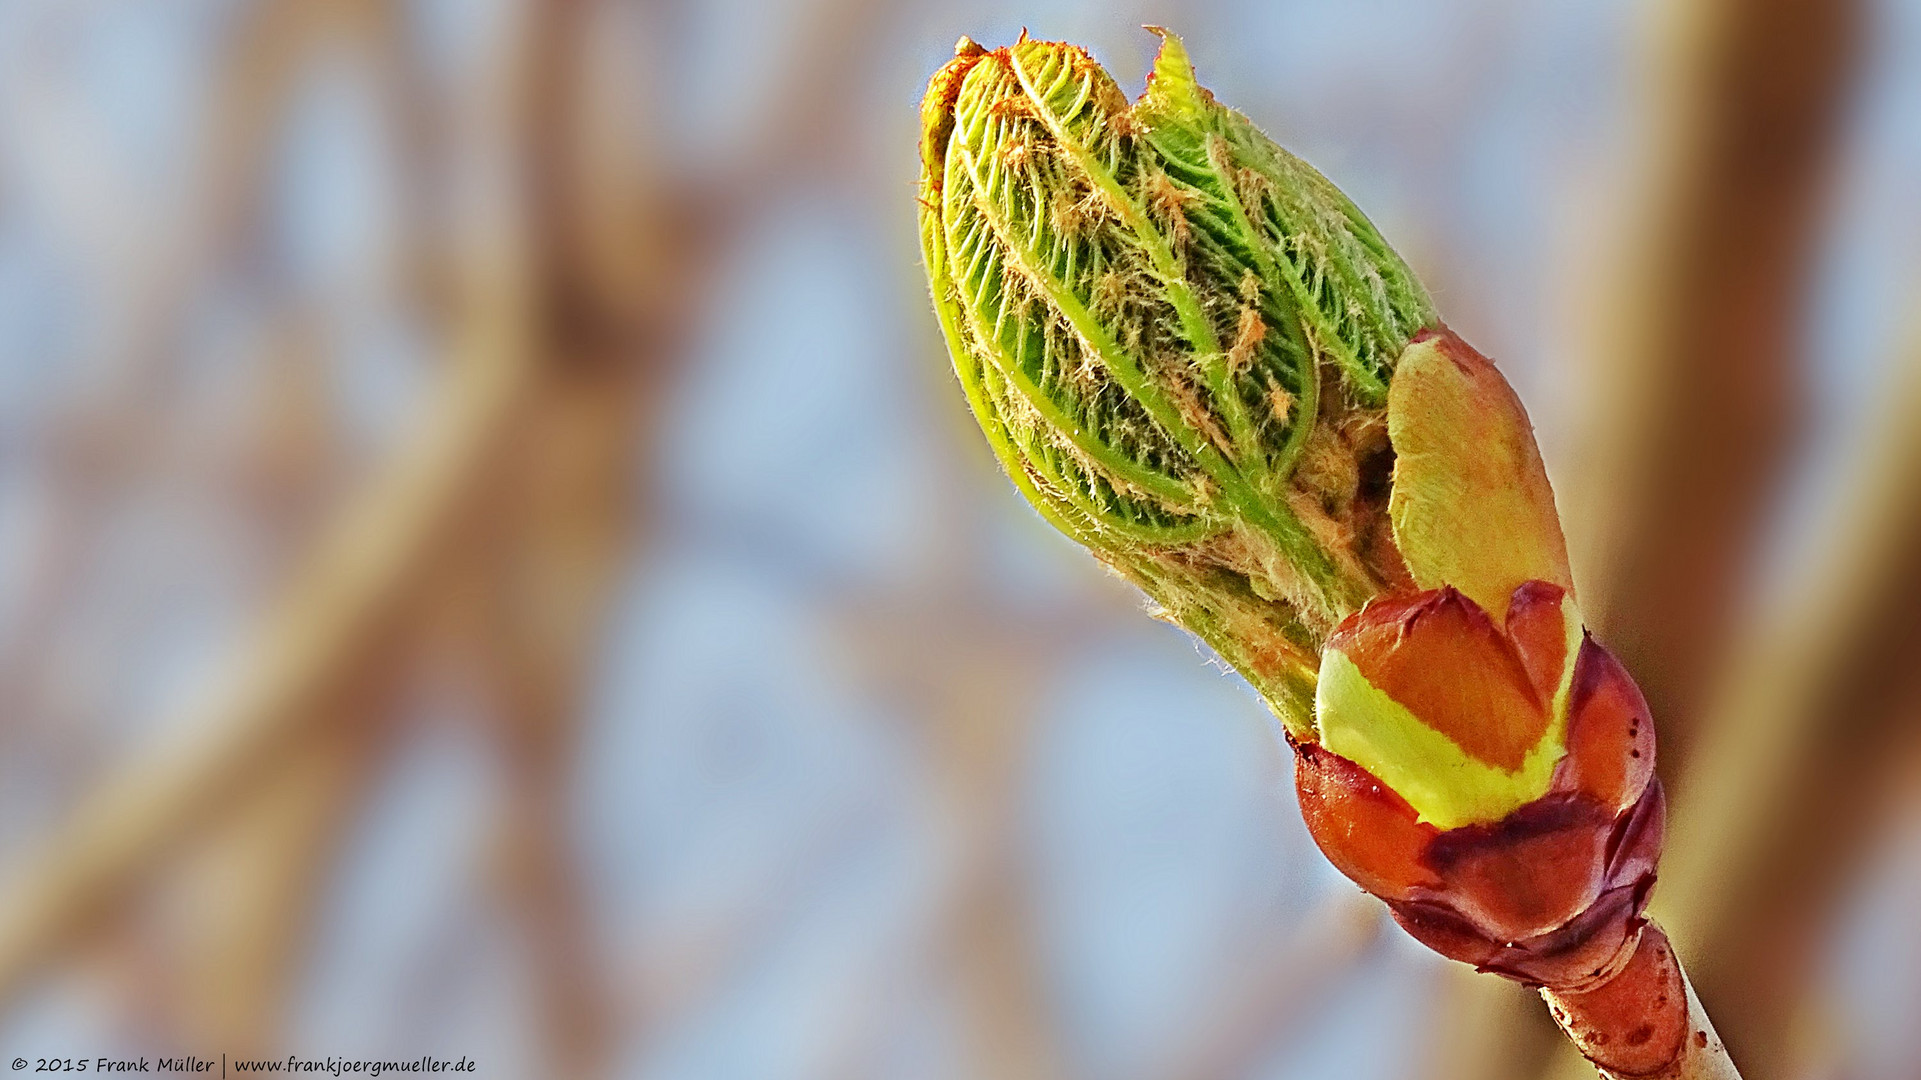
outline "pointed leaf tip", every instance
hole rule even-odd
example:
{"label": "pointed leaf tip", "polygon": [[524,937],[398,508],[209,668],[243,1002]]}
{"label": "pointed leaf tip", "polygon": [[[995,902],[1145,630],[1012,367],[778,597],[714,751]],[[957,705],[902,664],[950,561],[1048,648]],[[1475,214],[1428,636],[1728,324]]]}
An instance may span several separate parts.
{"label": "pointed leaf tip", "polygon": [[1145,29],[1161,38],[1162,44],[1149,76],[1145,97],[1159,106],[1171,110],[1194,110],[1200,107],[1204,92],[1199,86],[1195,69],[1180,37],[1165,27],[1148,25]]}

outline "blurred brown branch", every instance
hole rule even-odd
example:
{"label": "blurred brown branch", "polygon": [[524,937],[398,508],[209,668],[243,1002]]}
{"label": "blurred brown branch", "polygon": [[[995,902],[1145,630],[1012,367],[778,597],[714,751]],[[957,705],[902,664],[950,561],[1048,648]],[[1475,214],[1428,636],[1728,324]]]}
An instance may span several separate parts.
{"label": "blurred brown branch", "polygon": [[1678,793],[1665,890],[1655,900],[1662,916],[1686,941],[1702,993],[1717,1000],[1716,1021],[1733,1053],[1747,1055],[1749,1076],[1796,1076],[1793,1035],[1842,890],[1858,871],[1860,857],[1880,833],[1905,754],[1915,749],[1921,700],[1921,565],[1913,556],[1921,544],[1921,348],[1907,360],[1856,471],[1862,480],[1819,548],[1822,564],[1784,610],[1744,641],[1704,723],[1700,755]]}
{"label": "blurred brown branch", "polygon": [[1854,0],[1694,0],[1659,7],[1657,77],[1646,94],[1655,134],[1650,195],[1637,222],[1618,300],[1596,353],[1595,439],[1569,491],[1567,506],[1587,622],[1636,675],[1660,728],[1662,774],[1671,784],[1690,762],[1700,702],[1718,667],[1784,463],[1805,419],[1807,299],[1840,131],[1841,110],[1853,85],[1863,11]]}
{"label": "blurred brown branch", "polygon": [[127,764],[99,786],[36,860],[15,874],[0,908],[0,990],[10,990],[180,836],[225,800],[245,776],[282,751],[295,728],[346,669],[362,663],[409,594],[435,539],[472,488],[526,375],[513,324],[516,306],[509,295],[495,295],[464,359],[454,367],[440,408],[411,448],[359,496],[322,538],[236,669],[240,674],[198,720],[184,721],[181,738]]}
{"label": "blurred brown branch", "polygon": [[[1819,564],[1781,609],[1742,638],[1704,722],[1699,754],[1675,799],[1676,813],[1655,914],[1688,939],[1696,981],[1720,1002],[1716,1022],[1747,1076],[1803,1076],[1800,1037],[1818,962],[1844,887],[1859,870],[1859,859],[1881,833],[1901,780],[1921,742],[1921,568],[1911,555],[1921,541],[1921,360],[1920,347],[1905,360],[1873,432],[1859,452],[1858,483],[1821,539]],[[1557,1075],[1581,1075],[1572,1060]]]}
{"label": "blurred brown branch", "polygon": [[149,987],[187,1043],[224,1046],[238,1053],[272,1053],[278,1050],[282,1015],[293,992],[333,859],[351,824],[387,742],[382,708],[388,688],[376,677],[348,696],[329,703],[290,744],[287,756],[249,779],[232,809],[211,822],[204,839],[183,852],[177,881],[162,877],[163,908],[183,930],[169,935],[167,985]]}
{"label": "blurred brown branch", "polygon": [[[1635,673],[1659,727],[1661,770],[1671,786],[1691,765],[1703,690],[1714,681],[1753,560],[1755,543],[1801,421],[1805,303],[1844,101],[1851,85],[1863,11],[1858,3],[1821,0],[1696,0],[1660,6],[1651,32],[1656,61],[1643,112],[1653,131],[1647,188],[1602,339],[1596,342],[1594,440],[1563,494],[1583,611],[1595,633]],[[1470,1015],[1506,1030],[1499,1037],[1456,1043],[1464,1057],[1449,1075],[1512,1078],[1529,1074],[1560,1041],[1532,994],[1485,978],[1463,986],[1459,1016],[1439,1023],[1457,1031]],[[1718,1000],[1712,976],[1696,982],[1724,1032],[1744,1027]],[[1674,927],[1693,970],[1695,949],[1686,927]],[[1739,1035],[1728,1041],[1741,1059]]]}
{"label": "blurred brown branch", "polygon": [[[189,940],[209,944],[188,966],[178,1022],[241,1047],[270,1044],[285,983],[299,960],[314,887],[395,719],[396,671],[452,644],[487,689],[507,785],[500,817],[500,883],[525,937],[542,996],[549,1057],[577,1076],[601,1071],[609,1051],[606,1001],[568,850],[567,785],[580,701],[606,599],[633,552],[636,454],[652,429],[719,255],[798,156],[820,165],[829,148],[793,145],[846,83],[832,47],[875,21],[863,3],[825,3],[809,25],[827,38],[769,77],[793,89],[762,113],[725,177],[663,172],[664,151],[637,137],[631,48],[641,37],[615,4],[534,0],[519,9],[494,72],[435,135],[470,138],[466,160],[499,170],[504,182],[419,267],[451,301],[449,359],[419,433],[328,521],[213,701],[171,726],[192,736],[163,742],[99,782],[0,895],[0,998],[19,992],[24,980],[121,903],[189,838],[207,833],[182,881]],[[180,230],[199,256],[172,258],[141,309],[173,320],[195,275],[236,257],[231,241],[252,218],[266,140],[285,119],[291,87],[318,46],[339,41],[372,57],[405,155],[419,155],[429,133],[403,23],[384,5],[290,1],[243,11],[225,83],[217,90],[207,190],[213,211]],[[100,466],[117,479],[142,457],[130,449]],[[269,446],[306,430],[295,425],[262,430]],[[311,445],[294,451],[306,463],[327,453]],[[286,476],[258,478],[278,496]],[[57,586],[40,606],[59,609]]]}
{"label": "blurred brown branch", "polygon": [[[282,1020],[297,986],[331,870],[390,748],[405,680],[401,655],[383,655],[359,670],[344,671],[342,684],[314,715],[288,722],[296,731],[283,754],[267,762],[178,862],[176,883],[160,879],[179,899],[165,906],[174,949],[168,980],[184,992],[151,996],[171,1002],[172,1025],[189,1045],[218,1045],[243,1053],[275,1053],[285,1036]],[[292,3],[248,13],[231,53],[231,84],[215,92],[211,133],[221,148],[213,154],[208,185],[236,219],[260,213],[249,193],[264,172],[265,153],[315,48],[335,40],[369,55],[384,115],[400,128],[420,128],[425,96],[409,74],[405,28],[390,6],[363,1],[322,5]],[[319,315],[301,308],[261,361],[270,371],[269,393],[254,434],[262,446],[240,465],[249,511],[268,522],[284,545],[310,533],[327,502],[324,481],[339,470],[340,453],[325,413]],[[234,219],[215,227],[210,253],[229,256],[243,232]],[[420,238],[410,233],[398,241],[403,261],[420,262]]]}
{"label": "blurred brown branch", "polygon": [[[116,303],[108,306],[106,362],[117,374],[102,391],[55,412],[34,441],[48,459],[53,505],[15,643],[0,653],[0,688],[9,704],[4,723],[24,725],[42,720],[58,690],[42,677],[61,620],[86,582],[112,509],[131,492],[193,467],[180,459],[178,420],[153,402],[170,388],[180,363],[171,345],[185,320],[192,286],[224,261],[237,258],[247,222],[259,209],[249,192],[260,184],[303,55],[337,28],[328,12],[353,6],[299,0],[248,8],[237,17],[211,93],[204,141],[203,177],[188,205],[152,246],[125,260],[96,256]],[[18,109],[21,126],[39,142],[58,138],[61,108]],[[30,100],[60,101],[45,72],[21,74],[36,81]],[[66,214],[82,221],[101,216],[76,190]],[[278,493],[283,505],[312,490],[290,482]],[[267,365],[285,360],[293,342],[275,341]],[[276,365],[283,369],[313,364],[311,356]],[[271,432],[269,440],[286,447],[286,432]],[[111,219],[96,226],[110,232]]]}
{"label": "blurred brown branch", "polygon": [[[35,858],[16,870],[0,901],[0,998],[11,998],[27,976],[118,902],[189,831],[224,809],[248,783],[300,746],[303,725],[318,721],[343,700],[338,692],[390,651],[392,634],[447,529],[474,494],[529,376],[524,266],[525,226],[511,206],[497,206],[476,227],[477,244],[469,253],[467,314],[437,404],[415,438],[326,527],[233,668],[234,676],[217,688],[215,699],[169,727],[169,739],[102,778]],[[276,62],[255,66],[244,52],[243,71],[280,70],[288,43],[271,33],[257,42]]]}

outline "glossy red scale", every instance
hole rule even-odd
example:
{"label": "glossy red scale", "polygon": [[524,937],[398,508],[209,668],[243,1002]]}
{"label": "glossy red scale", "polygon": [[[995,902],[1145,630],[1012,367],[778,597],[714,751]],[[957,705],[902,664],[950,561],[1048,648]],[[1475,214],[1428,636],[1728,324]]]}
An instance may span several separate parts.
{"label": "glossy red scale", "polygon": [[[1442,831],[1420,821],[1413,807],[1366,769],[1316,745],[1297,745],[1296,786],[1309,831],[1334,865],[1364,888],[1390,902],[1398,921],[1423,942],[1447,955],[1530,983],[1577,987],[1607,971],[1638,938],[1664,831],[1664,796],[1653,777],[1654,737],[1645,702],[1623,667],[1604,648],[1583,637],[1569,696],[1567,753],[1555,770],[1549,793],[1495,822]],[[1516,590],[1503,635],[1478,607],[1451,590],[1437,590],[1376,603],[1344,624],[1329,644],[1343,648],[1374,684],[1424,719],[1440,714],[1450,736],[1474,718],[1465,710],[1476,701],[1495,711],[1496,734],[1475,744],[1494,756],[1511,758],[1513,732],[1529,707],[1545,709],[1558,685],[1566,639],[1559,587],[1533,581]],[[1500,688],[1475,687],[1477,677]],[[1431,644],[1430,635],[1456,639]]]}
{"label": "glossy red scale", "polygon": [[1584,793],[1617,810],[1633,805],[1654,775],[1656,749],[1654,724],[1638,686],[1612,653],[1587,638],[1579,654],[1569,701],[1568,752],[1557,768],[1553,783],[1554,790]]}
{"label": "glossy red scale", "polygon": [[1359,765],[1312,744],[1296,744],[1296,775],[1298,800],[1311,835],[1336,868],[1369,892],[1384,898],[1413,898],[1417,887],[1439,887],[1441,878],[1422,862],[1422,856],[1441,830],[1421,822],[1406,801]]}

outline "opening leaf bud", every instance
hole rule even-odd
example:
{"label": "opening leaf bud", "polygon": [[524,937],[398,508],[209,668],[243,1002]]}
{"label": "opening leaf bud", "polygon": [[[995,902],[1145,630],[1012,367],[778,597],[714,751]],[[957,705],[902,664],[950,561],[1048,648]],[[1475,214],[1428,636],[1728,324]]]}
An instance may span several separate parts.
{"label": "opening leaf bud", "polygon": [[990,52],[966,40],[930,84],[922,110],[921,239],[934,302],[963,390],[994,452],[1023,495],[1049,520],[1137,584],[1250,678],[1293,732],[1306,735],[1320,646],[1333,627],[1375,595],[1409,581],[1388,525],[1390,380],[1407,344],[1439,321],[1419,281],[1340,190],[1200,87],[1179,38],[1157,29],[1164,42],[1145,93],[1132,104],[1090,54],[1073,45],[1025,39]]}

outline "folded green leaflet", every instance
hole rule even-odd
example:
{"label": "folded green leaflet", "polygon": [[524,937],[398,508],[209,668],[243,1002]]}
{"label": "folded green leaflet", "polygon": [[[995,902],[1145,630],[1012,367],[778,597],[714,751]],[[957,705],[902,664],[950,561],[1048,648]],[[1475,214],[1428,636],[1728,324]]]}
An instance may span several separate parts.
{"label": "folded green leaflet", "polygon": [[963,38],[955,59],[933,78],[923,108],[921,235],[933,297],[963,389],[984,432],[1014,483],[1045,517],[1131,579],[1250,678],[1293,730],[1306,731],[1320,649],[1330,629],[1372,597],[1409,580],[1388,523],[1390,451],[1384,409],[1394,364],[1417,334],[1440,323],[1420,283],[1356,207],[1333,185],[1199,86],[1180,40],[1162,30],[1163,46],[1144,94],[1133,105],[1084,49],[1030,39],[990,52]]}

